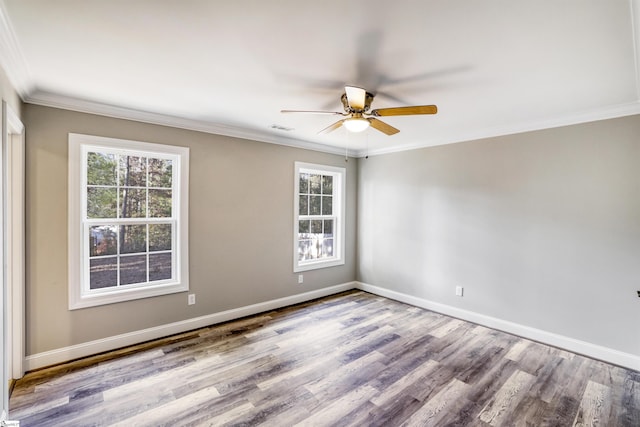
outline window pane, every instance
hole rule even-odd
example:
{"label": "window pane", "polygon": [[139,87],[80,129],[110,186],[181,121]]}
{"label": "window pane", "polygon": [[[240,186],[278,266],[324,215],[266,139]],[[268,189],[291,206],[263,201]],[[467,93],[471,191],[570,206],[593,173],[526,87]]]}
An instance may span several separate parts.
{"label": "window pane", "polygon": [[116,156],[113,154],[108,154],[93,152],[89,152],[87,155],[87,185],[101,185],[116,186],[117,166]]}
{"label": "window pane", "polygon": [[106,258],[90,259],[90,278],[89,289],[96,289],[110,287],[115,287],[117,284],[117,257],[110,257]]}
{"label": "window pane", "polygon": [[146,235],[147,225],[122,225],[120,228],[120,244],[121,242],[120,253],[122,254],[146,252]]}
{"label": "window pane", "polygon": [[87,218],[115,218],[116,216],[117,193],[115,188],[99,188],[91,187],[87,189]]}
{"label": "window pane", "polygon": [[147,283],[147,276],[146,255],[135,255],[133,256],[126,256],[120,257],[120,284],[123,285],[139,283]]}
{"label": "window pane", "polygon": [[90,227],[89,240],[90,256],[95,257],[93,256],[116,255],[117,253],[117,227],[114,225],[105,225],[103,226],[94,226]]}
{"label": "window pane", "polygon": [[333,237],[333,220],[324,220],[324,228],[323,233],[325,237]]}
{"label": "window pane", "polygon": [[332,176],[322,176],[322,194],[328,195],[332,194],[333,178]]}
{"label": "window pane", "polygon": [[172,195],[171,190],[163,190],[149,189],[149,216],[152,217],[170,218],[172,213]]}
{"label": "window pane", "polygon": [[309,215],[320,215],[321,213],[321,200],[322,196],[309,196],[310,200],[309,213]]}
{"label": "window pane", "polygon": [[137,218],[146,217],[146,189],[139,189],[127,188],[125,189],[120,189],[120,205],[119,209],[121,218]]}
{"label": "window pane", "polygon": [[149,254],[149,281],[157,281],[162,280],[171,279],[172,275],[172,257],[171,253],[163,253],[159,254]]}
{"label": "window pane", "polygon": [[149,178],[149,187],[172,188],[172,161],[164,159],[148,158]]}
{"label": "window pane", "polygon": [[333,250],[333,239],[323,239],[322,244],[322,256],[325,257],[329,257],[333,256],[334,251]]}
{"label": "window pane", "polygon": [[332,205],[332,196],[322,196],[322,215],[331,215],[333,214]]}
{"label": "window pane", "polygon": [[308,251],[306,255],[306,259],[317,259],[319,256],[320,245],[318,239],[311,239],[309,242],[308,247]]}
{"label": "window pane", "polygon": [[306,254],[308,251],[308,240],[299,240],[298,243],[298,260],[301,261],[307,259]]}
{"label": "window pane", "polygon": [[[332,237],[333,220],[314,220],[307,221],[310,225],[310,234],[305,234],[299,233],[298,250],[298,260],[301,261],[325,258],[334,256],[334,240]],[[325,228],[323,236],[322,232],[323,223]]]}
{"label": "window pane", "polygon": [[310,175],[309,181],[310,185],[310,193],[315,194],[320,194],[321,192],[321,175],[317,175],[313,174],[315,175]]}
{"label": "window pane", "polygon": [[310,197],[306,195],[302,195],[300,196],[299,197],[299,215],[308,215],[309,213],[309,208],[308,197]]}
{"label": "window pane", "polygon": [[154,251],[171,250],[172,240],[172,228],[171,224],[149,224],[149,250]]}
{"label": "window pane", "polygon": [[300,174],[299,181],[299,192],[300,194],[304,194],[309,192],[309,185],[308,181],[309,179],[309,175],[307,174]]}
{"label": "window pane", "polygon": [[146,158],[143,157],[120,155],[119,160],[120,186],[146,187]]}
{"label": "window pane", "polygon": [[299,234],[308,234],[310,230],[310,221],[308,220],[300,220],[299,223],[299,228],[298,230]]}

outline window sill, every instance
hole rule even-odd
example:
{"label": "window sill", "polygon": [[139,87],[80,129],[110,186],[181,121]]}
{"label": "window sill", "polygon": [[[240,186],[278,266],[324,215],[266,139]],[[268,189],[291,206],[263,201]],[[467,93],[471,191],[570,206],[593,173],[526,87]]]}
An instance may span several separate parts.
{"label": "window sill", "polygon": [[334,259],[330,260],[322,261],[309,262],[301,264],[296,264],[293,271],[296,272],[306,271],[324,268],[337,266],[346,264],[345,263],[344,259]]}
{"label": "window sill", "polygon": [[146,286],[143,288],[135,288],[124,290],[120,289],[115,291],[95,293],[90,295],[70,295],[69,306],[69,310],[73,310],[109,304],[122,302],[176,293],[189,291],[189,287],[187,283],[171,283],[154,286]]}

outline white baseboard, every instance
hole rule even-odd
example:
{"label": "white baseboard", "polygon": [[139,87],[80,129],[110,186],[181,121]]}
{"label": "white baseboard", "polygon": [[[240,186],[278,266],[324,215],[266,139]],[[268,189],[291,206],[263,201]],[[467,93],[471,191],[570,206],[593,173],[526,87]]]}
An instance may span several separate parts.
{"label": "white baseboard", "polygon": [[391,299],[471,322],[526,338],[599,360],[637,371],[640,371],[640,356],[622,352],[587,342],[549,332],[466,310],[420,298],[360,282],[356,282],[356,287],[361,290]]}
{"label": "white baseboard", "polygon": [[137,344],[143,342],[164,337],[255,314],[315,299],[356,288],[374,294],[451,316],[516,335],[637,371],[640,371],[640,357],[605,347],[549,332],[428,300],[360,282],[348,282],[343,284],[252,305],[146,329],[27,356],[25,360],[25,370],[28,371]]}
{"label": "white baseboard", "polygon": [[348,282],[342,284],[304,293],[216,313],[133,332],[48,351],[31,355],[25,358],[25,370],[28,371],[66,362],[72,360],[97,354],[184,332],[243,317],[323,297],[356,288],[357,282]]}

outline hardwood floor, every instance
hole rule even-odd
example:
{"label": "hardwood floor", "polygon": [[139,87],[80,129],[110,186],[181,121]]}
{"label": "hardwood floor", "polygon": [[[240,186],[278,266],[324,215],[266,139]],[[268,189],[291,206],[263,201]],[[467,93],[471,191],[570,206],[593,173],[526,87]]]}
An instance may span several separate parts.
{"label": "hardwood floor", "polygon": [[11,419],[19,419],[22,426],[256,426],[588,426],[592,425],[640,427],[640,373],[624,369],[439,314],[358,291],[354,291],[194,331],[156,342],[32,373],[17,382],[10,400]]}

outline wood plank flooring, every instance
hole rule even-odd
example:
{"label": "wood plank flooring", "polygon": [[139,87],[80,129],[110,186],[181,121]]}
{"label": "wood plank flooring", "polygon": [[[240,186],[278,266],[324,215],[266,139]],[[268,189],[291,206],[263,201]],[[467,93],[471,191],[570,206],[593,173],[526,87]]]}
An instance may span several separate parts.
{"label": "wood plank flooring", "polygon": [[359,291],[354,291],[206,328],[124,350],[27,374],[16,383],[10,401],[11,419],[19,419],[24,426],[274,426],[640,426],[640,373],[627,370],[463,321]]}

